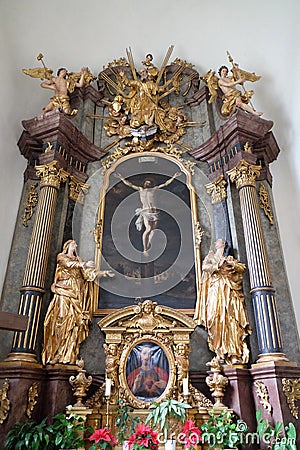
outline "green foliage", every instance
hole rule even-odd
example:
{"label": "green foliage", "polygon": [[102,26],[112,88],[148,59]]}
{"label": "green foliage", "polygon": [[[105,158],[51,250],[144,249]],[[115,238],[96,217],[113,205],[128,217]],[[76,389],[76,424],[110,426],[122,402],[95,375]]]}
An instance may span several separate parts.
{"label": "green foliage", "polygon": [[10,450],[43,450],[76,449],[82,446],[84,442],[79,436],[78,432],[85,430],[83,423],[85,419],[71,414],[69,415],[61,413],[54,416],[52,425],[48,426],[46,425],[47,418],[44,418],[39,424],[33,421],[27,422],[17,422],[6,435],[5,445],[5,449]]}
{"label": "green foliage", "polygon": [[201,436],[203,441],[209,443],[209,448],[213,448],[217,447],[223,449],[234,448],[243,443],[243,434],[248,428],[244,421],[238,419],[234,413],[225,408],[223,411],[213,409],[209,411],[210,417],[207,421],[202,424],[201,429],[203,432]]}
{"label": "green foliage", "polygon": [[63,413],[60,413],[53,417],[53,424],[48,427],[49,432],[51,437],[52,444],[54,444],[54,449],[76,449],[84,445],[84,442],[79,433],[85,430],[84,424],[84,420],[82,417],[72,414],[67,415]]}
{"label": "green foliage", "polygon": [[17,422],[9,431],[6,436],[5,443],[5,449],[10,450],[45,450],[49,448],[49,444],[50,438],[46,423],[46,418],[37,424],[35,421],[25,422]]}
{"label": "green foliage", "polygon": [[117,416],[116,421],[116,425],[118,429],[117,437],[118,437],[118,443],[122,443],[130,436],[126,436],[133,434],[136,424],[140,423],[140,417],[133,417],[132,413],[135,409],[130,406],[125,404],[124,400],[120,399],[116,403],[117,405],[116,410]]}
{"label": "green foliage", "polygon": [[262,417],[262,408],[256,412],[257,428],[257,432],[261,441],[270,443],[268,448],[272,450],[297,450],[296,443],[296,431],[295,426],[291,423],[284,427],[282,422],[276,422],[274,426],[270,425],[268,421]]}
{"label": "green foliage", "polygon": [[149,406],[149,409],[152,409],[145,420],[145,424],[151,421],[152,427],[159,425],[160,429],[164,434],[164,438],[167,439],[170,426],[170,419],[174,418],[180,422],[184,423],[186,416],[186,412],[188,408],[192,407],[186,403],[183,403],[173,399],[167,399],[160,403],[154,402]]}

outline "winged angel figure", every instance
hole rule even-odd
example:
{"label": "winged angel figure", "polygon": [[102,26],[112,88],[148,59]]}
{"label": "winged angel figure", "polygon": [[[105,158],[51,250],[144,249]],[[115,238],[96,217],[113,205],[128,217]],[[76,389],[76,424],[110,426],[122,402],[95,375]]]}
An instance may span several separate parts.
{"label": "winged angel figure", "polygon": [[157,141],[169,144],[176,142],[183,145],[179,140],[186,132],[185,127],[195,125],[203,126],[203,123],[188,122],[186,116],[180,109],[185,105],[172,106],[164,99],[172,93],[179,95],[181,87],[188,84],[184,92],[188,92],[192,82],[198,75],[196,71],[191,69],[185,61],[179,61],[171,64],[171,70],[167,73],[166,67],[173,49],[172,45],[168,50],[160,69],[156,68],[152,62],[153,58],[151,54],[146,55],[146,60],[142,62],[143,66],[138,73],[134,65],[131,49],[126,49],[128,62],[122,60],[122,64],[110,65],[99,74],[99,80],[106,83],[107,88],[113,97],[111,101],[102,99],[103,103],[107,104],[109,116],[90,115],[89,117],[105,119],[104,128],[108,136],[119,135],[113,144],[125,137],[133,137],[138,143],[139,139]]}
{"label": "winged angel figure", "polygon": [[[261,78],[254,73],[251,73],[244,70],[240,69],[238,64],[233,62],[232,58],[228,53],[228,58],[232,65],[231,72],[233,76],[228,76],[229,70],[227,66],[220,66],[218,73],[221,78],[218,78],[213,70],[208,71],[207,74],[200,78],[208,87],[210,96],[209,103],[212,103],[217,97],[219,87],[223,94],[222,99],[223,103],[221,109],[221,113],[226,116],[229,116],[237,107],[242,109],[245,111],[260,117],[263,113],[255,110],[251,103],[251,99],[253,94],[253,90],[245,90],[244,85],[245,81],[255,82]],[[243,91],[237,89],[237,85],[242,86]]]}
{"label": "winged angel figure", "polygon": [[91,73],[87,67],[82,68],[80,73],[72,72],[68,73],[66,68],[60,68],[57,72],[57,76],[53,76],[53,70],[46,67],[43,61],[43,55],[40,53],[36,58],[43,63],[43,67],[22,70],[25,74],[34,78],[38,78],[42,80],[41,87],[49,89],[54,91],[54,95],[43,109],[40,117],[42,118],[44,114],[52,110],[59,109],[69,115],[74,115],[79,111],[76,109],[72,109],[70,104],[69,93],[74,92],[75,88],[87,86],[92,81],[96,79]]}

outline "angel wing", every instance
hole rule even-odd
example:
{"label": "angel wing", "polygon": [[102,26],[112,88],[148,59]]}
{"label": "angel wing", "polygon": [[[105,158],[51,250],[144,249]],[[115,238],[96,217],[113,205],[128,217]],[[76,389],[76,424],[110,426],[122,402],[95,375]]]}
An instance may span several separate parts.
{"label": "angel wing", "polygon": [[262,77],[257,75],[253,72],[251,73],[246,71],[239,68],[238,64],[233,64],[233,66],[231,70],[233,77],[235,81],[239,79],[239,78],[243,78],[246,81],[254,82],[259,80]]}
{"label": "angel wing", "polygon": [[[77,73],[73,72],[70,72],[68,75],[68,90],[70,93],[74,92],[75,86],[76,88],[76,83],[79,82],[79,81],[81,77],[81,72]],[[89,69],[88,68],[86,72],[84,75],[83,87],[87,86],[88,85],[97,78],[91,73]]]}
{"label": "angel wing", "polygon": [[50,69],[45,67],[37,67],[39,68],[27,69],[23,69],[22,72],[29,76],[34,78],[38,78],[42,80],[46,79],[50,80],[52,78],[53,74],[53,70]]}
{"label": "angel wing", "polygon": [[211,70],[207,72],[207,74],[200,78],[207,86],[209,90],[210,98],[208,102],[208,103],[212,103],[216,98],[217,97],[218,83],[219,78],[215,75],[215,71]]}

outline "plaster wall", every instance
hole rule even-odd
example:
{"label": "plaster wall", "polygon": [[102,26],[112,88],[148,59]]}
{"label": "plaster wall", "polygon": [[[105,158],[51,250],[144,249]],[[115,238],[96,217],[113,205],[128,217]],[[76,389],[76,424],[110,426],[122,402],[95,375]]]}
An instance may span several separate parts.
{"label": "plaster wall", "polygon": [[297,295],[300,290],[300,276],[295,257],[300,251],[300,173],[298,169],[300,165],[299,94],[296,83],[299,79],[300,66],[298,44],[300,36],[298,22],[300,7],[298,0],[254,0],[250,3],[233,0],[229,4],[220,0],[210,3],[199,0],[187,0],[183,3],[169,0],[146,2],[134,0],[123,2],[119,0],[88,0],[84,2],[54,0],[50,3],[38,0],[0,0],[0,54],[2,65],[0,92],[1,103],[0,114],[0,154],[1,158],[0,175],[0,289],[4,279],[21,193],[25,163],[16,146],[22,130],[21,121],[36,116],[47,102],[52,92],[40,89],[39,82],[22,74],[22,68],[37,67],[36,55],[40,52],[44,53],[46,65],[56,70],[65,65],[69,70],[77,71],[86,64],[95,75],[110,61],[126,55],[125,48],[131,46],[137,67],[147,52],[153,52],[155,65],[160,65],[169,45],[176,45],[171,59],[179,57],[192,63],[201,74],[227,63],[226,50],[230,52],[243,69],[254,71],[263,77],[254,87],[255,94],[253,100],[256,109],[264,112],[264,118],[275,121],[273,131],[281,149],[278,160],[271,165],[274,183],[273,192],[287,270],[299,328],[300,324],[300,303]]}

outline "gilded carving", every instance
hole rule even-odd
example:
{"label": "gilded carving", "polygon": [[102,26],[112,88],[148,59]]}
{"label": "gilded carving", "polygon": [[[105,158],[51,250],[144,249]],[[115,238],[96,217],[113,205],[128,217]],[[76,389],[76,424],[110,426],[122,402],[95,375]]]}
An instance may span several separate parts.
{"label": "gilded carving", "polygon": [[248,153],[252,153],[252,149],[248,141],[247,141],[244,146],[244,151],[246,151]]}
{"label": "gilded carving", "polygon": [[86,195],[90,186],[88,184],[78,181],[75,177],[71,176],[70,178],[69,185],[69,197],[76,202],[83,204],[84,200],[84,195]]}
{"label": "gilded carving", "polygon": [[10,409],[10,401],[8,398],[9,382],[10,381],[6,378],[3,383],[2,387],[0,390],[0,424],[1,424],[5,421],[8,416]]}
{"label": "gilded carving", "polygon": [[263,210],[266,216],[269,220],[272,225],[273,223],[273,214],[270,202],[270,197],[265,187],[262,183],[260,183],[259,192],[259,205]]}
{"label": "gilded carving", "polygon": [[221,358],[215,357],[210,361],[206,365],[210,367],[212,374],[206,377],[206,383],[209,387],[212,393],[211,395],[215,400],[214,407],[218,408],[219,407],[224,407],[225,405],[221,402],[225,394],[225,390],[228,383],[228,378],[221,374],[222,370],[221,364],[219,359]]}
{"label": "gilded carving", "polygon": [[60,167],[59,163],[55,160],[50,163],[45,165],[36,166],[36,175],[41,178],[40,187],[49,186],[59,189],[61,182],[65,182],[68,177],[68,173]]}
{"label": "gilded carving", "polygon": [[98,249],[100,250],[101,248],[102,241],[103,225],[103,221],[102,219],[98,219],[98,220],[95,227],[93,231],[95,243],[96,243]]}
{"label": "gilded carving", "polygon": [[[232,65],[231,72],[231,76],[229,76],[229,70],[227,66],[223,65],[219,68],[218,72],[219,78],[214,70],[209,70],[204,76],[200,77],[201,79],[206,85],[208,87],[210,96],[209,103],[211,103],[218,97],[218,88],[223,92],[221,113],[225,116],[230,116],[237,107],[247,112],[260,117],[263,113],[255,110],[251,102],[251,99],[253,94],[253,90],[245,91],[244,83],[247,81],[253,82],[258,81],[261,77],[256,75],[254,72],[248,72],[239,68],[239,65],[233,61],[233,60],[227,51],[229,61]],[[242,90],[237,88],[238,85],[242,86]]]}
{"label": "gilded carving", "polygon": [[288,404],[292,415],[297,419],[298,419],[299,415],[299,413],[298,415],[299,410],[298,406],[296,406],[295,402],[300,399],[300,378],[294,379],[283,378],[282,381],[283,387],[283,391],[287,399]]}
{"label": "gilded carving", "polygon": [[73,394],[74,396],[77,400],[74,406],[76,407],[80,407],[84,406],[83,402],[83,398],[87,396],[87,391],[92,382],[92,376],[86,377],[86,370],[84,370],[84,359],[80,359],[76,361],[78,375],[69,377],[69,383],[70,383],[72,387],[74,392]]}
{"label": "gilded carving", "polygon": [[196,224],[195,222],[194,228],[195,242],[196,248],[200,249],[201,241],[202,243],[202,238],[205,233],[202,229],[201,225],[198,221]]}
{"label": "gilded carving", "polygon": [[256,186],[256,180],[260,173],[261,166],[253,165],[243,160],[241,160],[236,167],[227,172],[229,176],[231,181],[236,183],[237,190],[245,186]]}
{"label": "gilded carving", "polygon": [[272,410],[272,407],[269,401],[269,395],[267,387],[262,381],[257,380],[257,381],[254,382],[254,387],[255,385],[257,395],[260,399],[260,403],[266,411],[270,414]]}
{"label": "gilded carving", "polygon": [[23,224],[26,228],[28,226],[27,222],[31,219],[32,216],[34,211],[33,211],[36,206],[38,202],[38,194],[36,189],[37,185],[37,183],[31,185],[25,202],[25,208],[23,218]]}
{"label": "gilded carving", "polygon": [[28,392],[27,405],[26,414],[28,418],[31,418],[32,417],[32,413],[34,408],[37,403],[38,391],[38,384],[39,383],[35,382],[29,387]]}
{"label": "gilded carving", "polygon": [[[126,139],[125,146],[129,146],[131,151],[137,152],[148,151],[163,144],[168,147],[175,144],[187,150],[192,149],[180,139],[186,134],[188,127],[195,126],[203,127],[206,122],[191,122],[182,110],[183,105],[170,104],[167,99],[171,95],[186,97],[192,88],[197,85],[199,75],[192,65],[177,58],[167,67],[174,46],[170,46],[160,68],[156,67],[153,62],[153,55],[148,53],[142,63],[142,70],[136,70],[131,49],[126,49],[127,59],[121,58],[108,64],[99,75],[99,83],[105,84],[111,98],[102,99],[102,103],[107,107],[107,115],[92,114],[88,116],[95,119],[105,120],[103,127],[108,137],[117,136],[104,150],[108,150],[116,145],[122,140]],[[108,160],[103,165],[107,168]],[[127,151],[122,149],[123,154]]]}
{"label": "gilded carving", "polygon": [[53,76],[53,70],[46,67],[43,60],[43,56],[41,53],[37,56],[37,60],[42,62],[43,67],[34,68],[32,69],[23,69],[22,72],[34,78],[38,78],[42,80],[41,87],[54,91],[54,96],[50,98],[49,102],[43,109],[40,117],[43,118],[44,114],[53,110],[58,109],[68,115],[75,115],[79,110],[71,108],[69,97],[69,93],[74,92],[75,88],[81,88],[86,86],[96,79],[91,73],[87,67],[82,68],[80,73],[68,72],[66,68],[60,68],[57,72],[57,76]]}
{"label": "gilded carving", "polygon": [[222,175],[218,179],[211,183],[205,185],[207,191],[210,196],[211,194],[211,198],[212,204],[214,204],[219,203],[226,199],[227,195],[226,188],[227,184],[226,179],[225,181]]}

